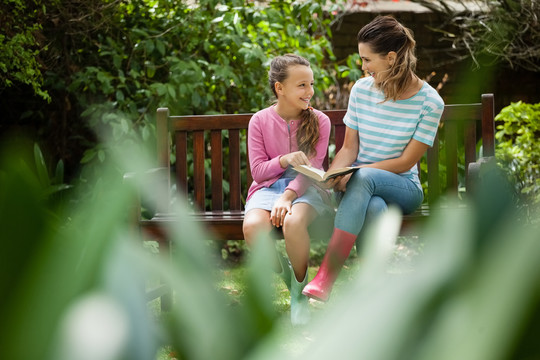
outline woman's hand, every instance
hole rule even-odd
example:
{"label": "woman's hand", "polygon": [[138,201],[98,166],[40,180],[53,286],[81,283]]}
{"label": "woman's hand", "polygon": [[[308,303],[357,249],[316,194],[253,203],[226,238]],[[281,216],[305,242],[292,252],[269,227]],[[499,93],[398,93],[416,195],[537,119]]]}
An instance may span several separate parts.
{"label": "woman's hand", "polygon": [[286,215],[292,213],[292,202],[296,197],[296,193],[291,190],[286,190],[274,204],[270,214],[270,219],[273,226],[279,227],[283,226],[284,219]]}
{"label": "woman's hand", "polygon": [[289,164],[290,165],[294,167],[296,166],[303,165],[311,165],[311,164],[308,158],[303,151],[297,151],[281,156],[281,157],[279,161],[282,168],[287,168]]}
{"label": "woman's hand", "polygon": [[333,177],[323,182],[318,182],[319,186],[325,189],[330,189],[334,188],[336,184],[338,184],[344,175],[340,175],[340,176]]}
{"label": "woman's hand", "polygon": [[330,179],[327,183],[329,187],[333,187],[334,191],[338,192],[339,191],[344,192],[346,189],[346,185],[352,175],[352,173],[350,173],[345,175],[337,177],[333,179]]}

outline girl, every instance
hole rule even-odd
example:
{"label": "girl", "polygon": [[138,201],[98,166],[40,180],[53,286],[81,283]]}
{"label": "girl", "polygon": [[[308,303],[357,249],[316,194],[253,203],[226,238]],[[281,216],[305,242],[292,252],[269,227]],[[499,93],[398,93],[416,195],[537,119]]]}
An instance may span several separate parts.
{"label": "girl", "polygon": [[387,204],[396,204],[405,213],[412,213],[423,201],[423,192],[418,176],[417,163],[434,140],[444,106],[443,100],[433,88],[416,75],[415,41],[411,32],[391,16],[379,16],[362,28],[358,34],[358,49],[362,62],[362,70],[371,76],[358,80],[352,89],[344,122],[347,126],[343,145],[329,169],[359,164],[361,168],[351,175],[346,175],[327,182],[328,186],[344,193],[336,214],[333,233],[329,242],[325,256],[316,277],[305,287],[303,293],[308,296],[323,301],[328,299],[334,282],[351,250],[365,222],[366,214],[381,213],[387,209]]}
{"label": "girl", "polygon": [[291,320],[293,324],[305,324],[310,319],[308,299],[301,292],[307,281],[307,271],[310,243],[307,227],[318,216],[328,210],[317,191],[306,177],[294,171],[291,167],[304,164],[321,168],[327,151],[330,128],[330,119],[321,112],[313,109],[309,106],[310,100],[314,93],[313,84],[313,73],[307,60],[297,55],[289,54],[272,59],[269,74],[269,86],[278,100],[275,104],[254,114],[250,121],[248,129],[248,152],[253,180],[248,192],[243,229],[245,239],[250,246],[260,233],[268,234],[275,227],[282,227],[287,252],[290,263],[277,253],[276,268],[291,291]]}

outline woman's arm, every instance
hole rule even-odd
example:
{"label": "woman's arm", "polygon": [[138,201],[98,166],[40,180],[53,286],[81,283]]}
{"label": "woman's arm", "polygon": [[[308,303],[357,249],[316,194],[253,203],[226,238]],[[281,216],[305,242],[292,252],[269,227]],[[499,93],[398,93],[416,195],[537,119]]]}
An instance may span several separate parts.
{"label": "woman's arm", "polygon": [[429,147],[430,146],[415,139],[411,139],[411,140],[402,153],[399,157],[393,159],[389,159],[377,162],[370,164],[363,165],[360,167],[370,167],[389,171],[397,174],[405,172],[411,169],[422,157]]}
{"label": "woman's arm", "polygon": [[351,128],[347,126],[344,137],[344,142],[342,148],[338,152],[335,157],[330,166],[329,169],[339,168],[349,166],[354,163],[357,158],[359,150],[359,144],[358,131]]}
{"label": "woman's arm", "polygon": [[[421,158],[430,146],[414,139],[412,139],[398,158],[384,160],[370,164],[363,165],[360,167],[369,167],[381,169],[399,174],[410,170]],[[358,151],[358,138],[357,134],[352,135],[349,133],[355,133],[357,131],[347,128],[343,147],[338,153],[335,158],[330,169],[340,167],[349,166],[356,159],[356,155]],[[325,185],[328,187],[333,187],[335,191],[345,191],[347,182],[350,178],[350,174],[328,181]],[[354,154],[354,160],[350,160]]]}
{"label": "woman's arm", "polygon": [[[329,170],[336,168],[344,167],[352,165],[357,158],[359,150],[359,144],[358,131],[347,126],[344,137],[344,142],[341,148],[336,155],[329,168]],[[344,191],[347,183],[350,178],[351,174],[343,176],[339,176],[329,180],[321,184],[324,188],[334,188],[335,191]]]}

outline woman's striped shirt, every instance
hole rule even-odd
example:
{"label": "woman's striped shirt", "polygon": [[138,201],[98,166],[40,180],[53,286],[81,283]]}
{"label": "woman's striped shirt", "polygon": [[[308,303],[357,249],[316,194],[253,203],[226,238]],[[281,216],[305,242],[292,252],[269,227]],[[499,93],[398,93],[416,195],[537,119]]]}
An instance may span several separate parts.
{"label": "woman's striped shirt", "polygon": [[[392,100],[384,101],[384,96],[381,90],[376,87],[372,77],[366,77],[357,81],[351,91],[347,113],[344,118],[344,124],[351,128],[358,131],[359,141],[359,152],[357,158],[357,164],[367,164],[399,157],[412,138],[428,145],[432,146],[435,138],[439,123],[444,107],[444,102],[435,89],[425,82],[419,92],[409,99],[393,101]],[[399,174],[410,179],[421,188],[417,168],[415,164],[409,171]]]}

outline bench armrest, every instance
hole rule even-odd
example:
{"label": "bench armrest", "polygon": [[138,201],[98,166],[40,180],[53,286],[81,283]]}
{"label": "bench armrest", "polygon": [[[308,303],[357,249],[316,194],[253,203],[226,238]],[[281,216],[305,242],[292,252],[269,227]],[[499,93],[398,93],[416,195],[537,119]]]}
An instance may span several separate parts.
{"label": "bench armrest", "polygon": [[132,210],[130,212],[130,222],[137,223],[141,218],[141,206],[143,203],[153,212],[167,212],[169,207],[170,197],[170,177],[169,168],[164,167],[148,169],[143,172],[133,172],[125,173],[123,177],[123,182],[132,188],[133,194]]}
{"label": "bench armrest", "polygon": [[483,157],[479,158],[476,162],[471,162],[468,167],[468,174],[467,192],[473,194],[477,191],[476,190],[481,183],[483,174],[487,168],[491,169],[493,165],[496,166],[495,161],[495,157],[490,156],[488,157]]}

